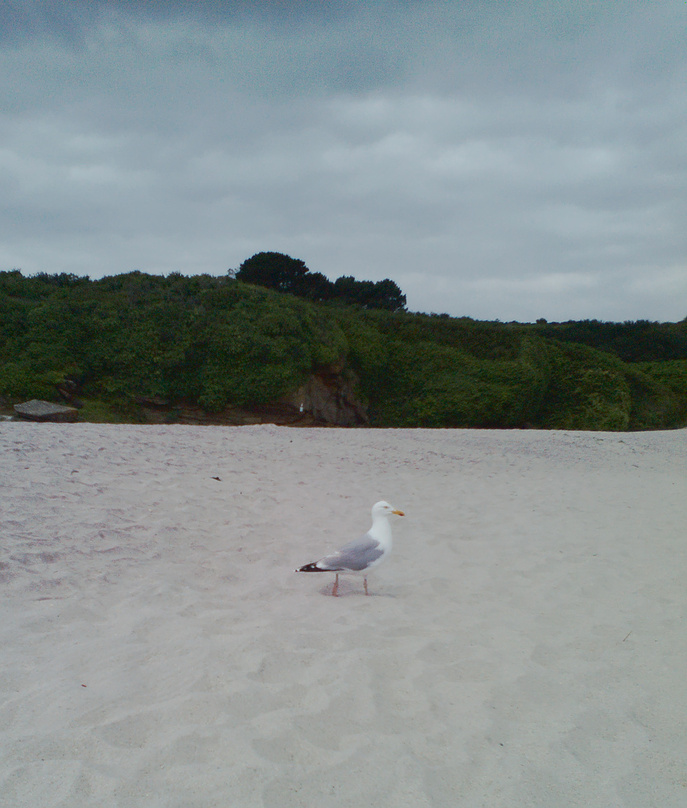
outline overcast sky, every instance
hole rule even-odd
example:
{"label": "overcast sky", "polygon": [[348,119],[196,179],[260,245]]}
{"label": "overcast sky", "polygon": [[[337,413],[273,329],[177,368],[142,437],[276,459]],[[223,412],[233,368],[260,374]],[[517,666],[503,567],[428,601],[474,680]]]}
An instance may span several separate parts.
{"label": "overcast sky", "polygon": [[504,320],[679,320],[687,316],[687,8],[685,0],[249,0],[209,2],[1,0],[0,17],[0,269],[84,274],[94,278],[140,269],[144,272],[221,275],[258,251],[285,252],[332,279],[344,274],[371,280],[393,278],[407,295],[409,310]]}

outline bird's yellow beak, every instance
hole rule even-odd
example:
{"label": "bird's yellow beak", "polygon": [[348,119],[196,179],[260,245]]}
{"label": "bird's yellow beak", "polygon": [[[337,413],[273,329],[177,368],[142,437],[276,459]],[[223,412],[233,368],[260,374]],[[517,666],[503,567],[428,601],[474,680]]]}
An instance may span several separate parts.
{"label": "bird's yellow beak", "polygon": [[405,516],[404,512],[400,510],[393,510],[392,513],[401,516]]}

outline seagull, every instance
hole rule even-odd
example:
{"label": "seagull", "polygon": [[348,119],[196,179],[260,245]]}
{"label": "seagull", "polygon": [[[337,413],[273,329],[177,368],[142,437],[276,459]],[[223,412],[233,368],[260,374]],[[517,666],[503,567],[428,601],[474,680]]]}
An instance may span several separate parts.
{"label": "seagull", "polygon": [[392,534],[389,519],[391,515],[405,516],[404,512],[396,509],[386,501],[379,501],[371,508],[372,524],[368,532],[361,537],[346,544],[337,551],[318,560],[300,567],[296,572],[334,572],[336,576],[331,596],[338,596],[339,573],[346,574],[363,574],[365,595],[369,595],[367,581],[367,573],[382,562],[392,549]]}

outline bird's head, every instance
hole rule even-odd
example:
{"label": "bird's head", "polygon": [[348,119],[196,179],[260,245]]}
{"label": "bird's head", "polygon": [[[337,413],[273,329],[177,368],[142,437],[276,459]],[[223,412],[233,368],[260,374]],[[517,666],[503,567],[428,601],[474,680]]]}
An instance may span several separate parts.
{"label": "bird's head", "polygon": [[372,517],[384,515],[387,516],[394,515],[403,516],[405,515],[403,511],[396,509],[386,501],[378,501],[372,508]]}

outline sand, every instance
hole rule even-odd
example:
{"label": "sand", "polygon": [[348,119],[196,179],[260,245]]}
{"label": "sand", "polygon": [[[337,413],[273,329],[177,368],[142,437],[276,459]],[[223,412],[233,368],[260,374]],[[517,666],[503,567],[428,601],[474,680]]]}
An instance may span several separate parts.
{"label": "sand", "polygon": [[[155,807],[170,808],[325,806],[543,808],[683,808],[687,803],[687,431],[625,434],[521,431],[288,429],[271,426],[237,427],[59,425],[0,423],[0,593],[0,804],[5,808]],[[382,497],[407,513],[394,521],[394,553],[370,578],[370,597],[365,597],[360,579],[342,579],[339,598],[329,596],[333,575],[295,575],[293,570],[367,530],[371,505]]]}

